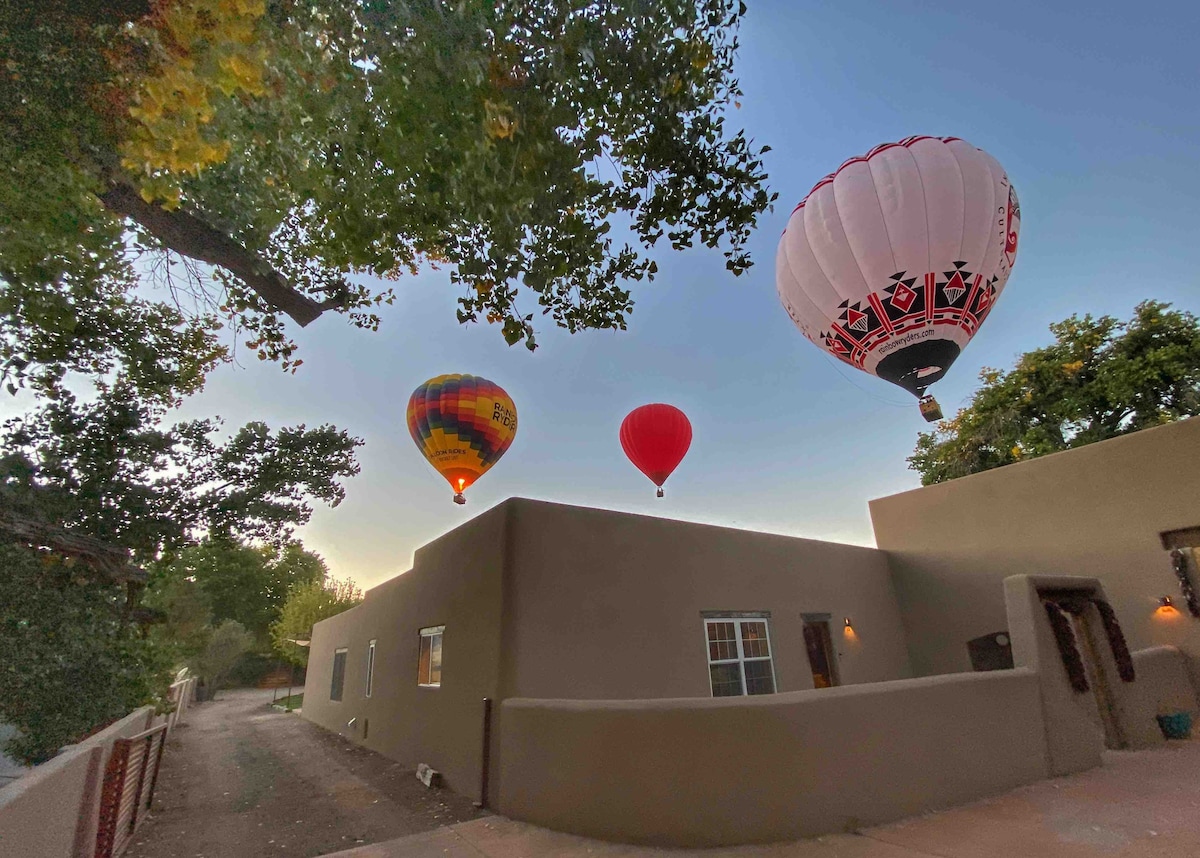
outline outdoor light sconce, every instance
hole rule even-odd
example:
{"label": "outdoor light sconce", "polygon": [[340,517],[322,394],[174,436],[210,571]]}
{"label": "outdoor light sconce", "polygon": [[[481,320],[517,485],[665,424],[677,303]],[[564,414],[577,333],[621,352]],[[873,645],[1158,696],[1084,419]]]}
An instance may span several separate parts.
{"label": "outdoor light sconce", "polygon": [[845,629],[853,631],[853,628],[851,620],[849,617],[844,617],[844,625]]}
{"label": "outdoor light sconce", "polygon": [[1178,609],[1176,608],[1170,595],[1165,595],[1159,598],[1159,606],[1155,613],[1165,616],[1172,615],[1178,613]]}

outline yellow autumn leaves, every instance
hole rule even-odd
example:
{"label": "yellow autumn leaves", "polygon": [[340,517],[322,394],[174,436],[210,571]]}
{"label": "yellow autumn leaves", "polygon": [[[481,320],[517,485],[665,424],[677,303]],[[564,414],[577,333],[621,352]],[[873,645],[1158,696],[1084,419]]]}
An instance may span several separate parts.
{"label": "yellow autumn leaves", "polygon": [[485,112],[484,125],[485,134],[491,139],[510,139],[518,132],[520,122],[511,105],[504,102],[485,100],[484,105]]}
{"label": "yellow autumn leaves", "polygon": [[265,12],[265,0],[161,0],[152,15],[135,25],[154,56],[148,72],[130,77],[130,131],[121,148],[122,165],[139,179],[141,196],[149,202],[159,200],[168,208],[179,206],[182,176],[199,174],[205,168],[222,162],[229,156],[230,142],[216,136],[209,127],[214,115],[214,104],[223,97],[263,95],[266,91],[264,76],[266,52],[256,44],[258,25]]}

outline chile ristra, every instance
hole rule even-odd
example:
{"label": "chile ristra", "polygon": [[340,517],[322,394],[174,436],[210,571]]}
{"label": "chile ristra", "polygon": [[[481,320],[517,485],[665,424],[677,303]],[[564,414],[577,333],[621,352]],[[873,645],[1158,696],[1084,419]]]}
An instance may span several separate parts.
{"label": "chile ristra", "polygon": [[411,436],[425,457],[452,487],[456,504],[465,504],[464,491],[495,464],[513,442],[517,426],[516,406],[506,392],[493,382],[472,375],[448,374],[429,379],[415,390],[408,403],[407,422]]}
{"label": "chile ristra", "polygon": [[922,398],[928,385],[940,380],[982,325],[1008,280],[1016,255],[1021,215],[1017,197],[1002,166],[991,156],[959,138],[926,136],[885,144],[847,162],[816,185],[792,213],[777,252],[777,288],[783,306],[806,337],[842,361],[891,382]]}

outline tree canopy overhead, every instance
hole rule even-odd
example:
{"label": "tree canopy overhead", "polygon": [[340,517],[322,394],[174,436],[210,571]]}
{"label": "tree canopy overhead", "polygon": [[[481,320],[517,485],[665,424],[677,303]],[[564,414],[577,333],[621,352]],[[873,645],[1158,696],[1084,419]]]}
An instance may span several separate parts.
{"label": "tree canopy overhead", "polygon": [[1147,300],[1136,307],[1133,317],[1125,323],[1112,317],[1074,316],[1050,326],[1056,342],[1022,355],[1009,373],[987,368],[981,372],[982,385],[968,406],[930,432],[920,434],[914,454],[908,459],[911,468],[919,472],[925,486],[1200,414],[1200,320],[1190,312],[1171,310],[1170,305]]}
{"label": "tree canopy overhead", "polygon": [[0,425],[0,507],[6,506],[131,550],[138,562],[147,562],[193,543],[205,535],[228,539],[252,539],[285,546],[295,526],[308,523],[314,500],[336,507],[345,496],[343,480],[360,472],[355,450],[363,442],[330,425],[308,428],[303,425],[272,430],[261,422],[248,423],[223,442],[213,437],[221,427],[219,419],[194,420],[167,425],[162,422],[163,410],[140,401],[125,384],[102,389],[97,399],[84,405],[66,391],[37,411]]}
{"label": "tree canopy overhead", "polygon": [[[392,297],[357,274],[392,279],[429,261],[445,263],[461,290],[459,320],[497,323],[506,341],[536,347],[533,319],[538,308],[565,329],[622,328],[633,303],[626,283],[653,277],[657,265],[645,252],[663,238],[675,249],[700,243],[724,249],[727,268],[737,275],[751,264],[744,245],[757,217],[770,205],[759,149],[724,121],[740,92],[733,71],[740,0],[409,0],[127,0],[106,4],[53,1],[0,5],[0,352],[8,378],[52,389],[66,371],[102,372],[118,367],[143,389],[187,393],[225,353],[214,334],[221,323],[240,327],[263,358],[298,364],[284,321],[305,325],[327,312],[346,314],[358,327],[377,327],[376,307]],[[149,277],[170,291],[153,294],[135,287]],[[628,244],[609,235],[613,223],[631,228]]]}

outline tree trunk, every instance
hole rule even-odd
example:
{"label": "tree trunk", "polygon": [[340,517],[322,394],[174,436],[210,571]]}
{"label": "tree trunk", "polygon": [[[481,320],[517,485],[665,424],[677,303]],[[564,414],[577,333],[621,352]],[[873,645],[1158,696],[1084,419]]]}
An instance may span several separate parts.
{"label": "tree trunk", "polygon": [[183,211],[170,211],[144,201],[135,189],[123,183],[115,183],[99,199],[110,211],[134,221],[161,241],[169,249],[184,256],[222,268],[234,275],[273,309],[286,315],[303,327],[315,320],[326,310],[340,306],[341,302],[336,299],[319,302],[295,289],[287,280],[259,257],[225,234],[196,217]]}

